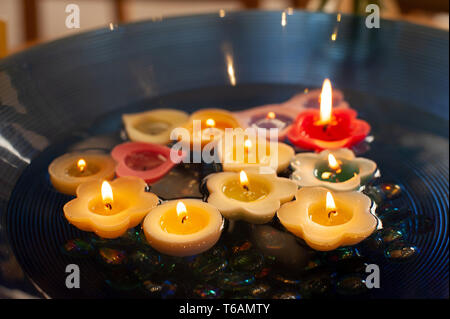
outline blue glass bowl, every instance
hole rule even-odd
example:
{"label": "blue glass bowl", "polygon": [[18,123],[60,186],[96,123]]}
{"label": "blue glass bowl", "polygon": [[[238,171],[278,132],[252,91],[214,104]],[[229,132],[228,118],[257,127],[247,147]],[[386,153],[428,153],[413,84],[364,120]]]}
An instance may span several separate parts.
{"label": "blue glass bowl", "polygon": [[[408,244],[418,254],[406,262],[392,262],[388,249],[369,249],[367,243],[358,247],[318,256],[329,265],[318,285],[329,289],[322,295],[346,298],[362,296],[348,292],[355,281],[355,273],[341,273],[335,263],[368,251],[364,263],[376,263],[381,268],[381,288],[363,292],[363,298],[448,298],[448,180],[449,50],[448,33],[407,23],[382,20],[380,29],[366,29],[363,17],[343,16],[339,23],[335,15],[295,12],[286,16],[286,24],[282,25],[282,12],[229,12],[222,18],[217,14],[173,18],[105,28],[37,46],[0,61],[0,265],[0,285],[20,290],[31,295],[54,297],[93,297],[142,296],[134,288],[132,279],[112,282],[123,270],[106,265],[109,277],[98,280],[98,273],[105,271],[90,259],[77,259],[66,254],[71,239],[80,237],[85,251],[101,248],[101,257],[107,256],[111,248],[120,257],[120,243],[104,243],[73,228],[62,218],[61,207],[70,198],[57,193],[50,186],[46,169],[51,160],[83,141],[89,140],[88,146],[109,148],[120,140],[121,114],[161,107],[172,107],[191,112],[200,108],[211,107],[239,110],[262,104],[280,102],[305,89],[319,87],[325,77],[329,77],[335,86],[343,91],[347,100],[372,127],[374,141],[364,155],[376,161],[382,173],[382,181],[398,184],[402,189],[402,197],[382,204],[384,209],[400,213],[389,221],[401,235],[396,245]],[[312,281],[319,273],[292,280],[292,272],[258,250],[245,257],[258,266],[259,255],[273,272],[262,279],[261,269],[244,269],[235,256],[227,257],[221,283],[198,285],[169,272],[144,279],[146,291],[160,291],[158,297],[252,297],[322,296]],[[265,228],[242,224],[235,227],[249,238],[224,238],[222,243],[228,255],[252,243],[257,246],[260,236],[286,234],[275,220]],[[69,290],[65,287],[65,266],[70,263],[80,264],[83,285],[81,289]],[[198,262],[196,258],[170,261],[166,263],[180,266],[182,272]],[[304,260],[314,254],[289,234],[282,242],[298,243]],[[243,287],[250,282],[246,276],[253,278],[254,286]],[[254,291],[264,291],[269,287],[267,294],[257,295]],[[331,34],[337,30],[337,40],[331,40]],[[408,217],[400,218],[406,209]]]}

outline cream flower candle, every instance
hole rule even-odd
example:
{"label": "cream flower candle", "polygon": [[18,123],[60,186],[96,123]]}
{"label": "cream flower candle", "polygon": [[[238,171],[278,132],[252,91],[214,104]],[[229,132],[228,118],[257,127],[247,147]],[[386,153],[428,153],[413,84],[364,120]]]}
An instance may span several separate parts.
{"label": "cream flower candle", "polygon": [[211,204],[218,208],[222,215],[228,219],[237,220],[244,220],[252,223],[259,224],[267,223],[271,220],[282,203],[289,201],[293,198],[297,188],[295,183],[286,178],[278,178],[275,173],[271,174],[259,174],[242,171],[238,173],[230,172],[225,172],[213,174],[207,177],[206,185],[210,194],[207,201]]}
{"label": "cream flower candle", "polygon": [[295,153],[292,147],[284,143],[267,141],[268,140],[255,137],[243,137],[239,141],[239,134],[235,134],[238,138],[234,139],[228,136],[219,142],[218,151],[220,160],[224,171],[236,171],[252,169],[260,169],[268,171],[269,168],[279,173],[286,169]]}
{"label": "cream flower candle", "polygon": [[338,149],[334,150],[325,150],[319,153],[299,153],[291,160],[291,166],[294,171],[290,177],[301,187],[312,186],[322,186],[337,191],[347,191],[357,189],[373,177],[377,167],[376,163],[368,159],[355,157],[354,153],[348,149]]}
{"label": "cream flower candle", "polygon": [[159,203],[157,196],[151,193],[145,192],[146,183],[142,179],[130,176],[118,178],[110,183],[100,180],[91,181],[81,184],[77,189],[77,197],[65,204],[63,208],[66,219],[72,224],[80,230],[94,232],[99,236],[105,238],[115,238],[120,236],[126,232],[129,228],[137,226],[148,212]]}
{"label": "cream flower candle", "polygon": [[167,202],[155,208],[148,214],[143,223],[143,229],[147,240],[152,247],[162,253],[174,256],[189,256],[201,253],[209,249],[219,240],[223,225],[223,219],[217,208],[207,203],[193,199],[181,199]]}
{"label": "cream flower candle", "polygon": [[277,215],[280,221],[286,229],[295,235],[301,238],[311,247],[316,250],[325,251],[333,250],[341,246],[355,245],[373,233],[377,226],[377,219],[371,212],[371,202],[370,198],[363,194],[358,192],[344,192],[332,193],[325,188],[321,187],[308,187],[297,190],[296,200],[285,204],[278,210]]}
{"label": "cream flower candle", "polygon": [[51,183],[59,192],[70,195],[75,195],[77,187],[84,182],[102,179],[105,180],[110,180],[114,178],[115,161],[108,155],[98,152],[90,151],[92,152],[80,152],[68,153],[52,161],[48,168]]}
{"label": "cream flower candle", "polygon": [[182,125],[188,120],[188,114],[179,110],[169,109],[156,109],[150,111],[133,114],[124,114],[122,117],[128,137],[133,141],[140,142],[145,142],[159,144],[166,144],[170,142],[170,134],[173,129]]}

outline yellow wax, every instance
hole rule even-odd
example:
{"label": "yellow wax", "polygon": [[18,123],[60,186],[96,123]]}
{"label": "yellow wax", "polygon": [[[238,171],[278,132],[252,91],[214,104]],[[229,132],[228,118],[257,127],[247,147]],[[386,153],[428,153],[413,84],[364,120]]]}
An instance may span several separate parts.
{"label": "yellow wax", "polygon": [[249,183],[246,189],[240,182],[239,178],[226,182],[222,187],[222,192],[229,198],[245,202],[251,202],[264,199],[270,192],[270,188],[267,184],[257,180],[249,180]]}
{"label": "yellow wax", "polygon": [[171,124],[167,122],[161,121],[148,121],[144,119],[137,123],[136,123],[134,127],[139,131],[145,134],[153,135],[157,135],[167,130],[171,127]]}
{"label": "yellow wax", "polygon": [[130,203],[126,198],[120,197],[116,195],[113,201],[109,203],[108,207],[101,197],[99,196],[89,202],[89,209],[94,213],[100,215],[108,216],[112,216],[120,213],[128,208]]}
{"label": "yellow wax", "polygon": [[207,226],[210,218],[207,210],[195,206],[195,209],[191,209],[185,213],[178,215],[175,208],[170,209],[162,215],[160,222],[161,228],[167,232],[173,234],[186,235],[195,233],[199,231]]}
{"label": "yellow wax", "polygon": [[[259,154],[261,146],[260,147],[258,143],[255,143],[257,144],[248,148],[246,147],[244,148],[243,157],[243,163],[248,164],[256,164],[260,162],[260,158],[260,154]],[[237,161],[238,159],[238,151],[237,146],[233,146],[233,161]],[[261,155],[266,156],[270,156],[270,145],[267,145],[268,143],[266,145],[266,149],[265,153],[261,154]]]}
{"label": "yellow wax", "polygon": [[77,165],[77,161],[72,163],[66,170],[67,175],[71,177],[87,177],[96,174],[100,171],[100,168],[96,163],[92,162],[86,165],[86,166],[82,171]]}
{"label": "yellow wax", "polygon": [[349,210],[341,207],[331,211],[325,207],[324,203],[317,203],[310,206],[308,210],[308,215],[311,220],[316,223],[325,226],[335,226],[344,224],[351,220],[354,214]]}

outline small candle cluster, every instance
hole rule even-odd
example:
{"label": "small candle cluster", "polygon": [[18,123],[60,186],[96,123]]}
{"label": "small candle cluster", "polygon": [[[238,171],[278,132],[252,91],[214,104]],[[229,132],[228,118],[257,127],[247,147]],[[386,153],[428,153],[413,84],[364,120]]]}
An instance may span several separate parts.
{"label": "small candle cluster", "polygon": [[[282,225],[290,232],[304,240],[307,245],[317,250],[331,250],[344,245],[354,245],[370,235],[377,227],[377,220],[371,212],[371,200],[358,190],[375,175],[377,167],[373,161],[358,157],[348,148],[363,140],[369,132],[370,126],[365,122],[356,118],[356,112],[348,106],[340,92],[332,90],[330,82],[326,80],[321,91],[314,91],[296,96],[280,105],[269,105],[235,113],[217,109],[205,109],[189,115],[181,111],[166,109],[123,115],[124,125],[129,141],[114,147],[110,154],[87,152],[66,154],[54,160],[48,168],[51,182],[57,191],[76,196],[63,207],[65,218],[80,230],[92,232],[103,238],[115,238],[121,236],[130,228],[141,224],[148,244],[163,254],[178,256],[189,256],[208,250],[219,240],[225,220],[241,220],[256,224],[268,223],[277,216]],[[147,187],[157,182],[188,156],[185,151],[167,147],[174,139],[173,131],[178,128],[184,129],[186,139],[176,138],[194,152],[204,152],[212,144],[223,170],[207,175],[205,184],[209,195],[203,200],[182,198],[162,203],[156,195],[148,191]],[[235,135],[238,142],[226,143],[228,129],[275,129],[279,136],[277,141],[249,137],[244,133]],[[296,155],[293,146],[280,142],[287,140],[296,147],[322,152],[318,153],[301,152]],[[290,166],[293,171],[289,178],[279,176]]]}

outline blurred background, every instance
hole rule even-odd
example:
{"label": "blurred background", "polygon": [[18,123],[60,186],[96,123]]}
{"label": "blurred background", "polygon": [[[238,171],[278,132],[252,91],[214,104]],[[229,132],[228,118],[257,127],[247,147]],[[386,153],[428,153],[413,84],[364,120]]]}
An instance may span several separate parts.
{"label": "blurred background", "polygon": [[[0,0],[0,56],[4,56],[24,49],[36,44],[81,32],[118,23],[130,22],[148,19],[158,19],[171,16],[213,12],[224,14],[229,11],[244,9],[276,10],[297,9],[316,11],[335,12],[365,14],[364,9],[368,3],[375,3],[380,5],[382,18],[407,20],[411,22],[448,30],[449,20],[449,0],[443,0],[299,0],[67,0]],[[68,14],[64,10],[68,4],[77,4],[80,9],[80,29],[68,29],[65,25],[65,21]]]}

